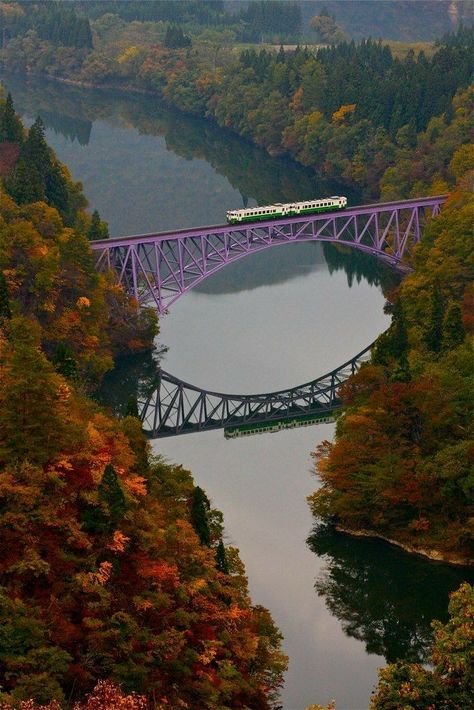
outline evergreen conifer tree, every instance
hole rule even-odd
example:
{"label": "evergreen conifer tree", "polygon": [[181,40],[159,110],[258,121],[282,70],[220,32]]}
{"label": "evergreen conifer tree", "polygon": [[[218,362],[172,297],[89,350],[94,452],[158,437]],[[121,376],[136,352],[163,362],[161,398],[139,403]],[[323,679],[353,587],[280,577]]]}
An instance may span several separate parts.
{"label": "evergreen conifer tree", "polygon": [[409,382],[411,379],[411,373],[407,356],[406,352],[403,352],[398,361],[392,372],[390,379],[393,382]]}
{"label": "evergreen conifer tree", "polygon": [[402,356],[406,354],[408,347],[408,341],[406,325],[403,309],[400,299],[397,299],[393,311],[392,323],[393,335],[393,356],[398,359],[402,358]]}
{"label": "evergreen conifer tree", "polygon": [[92,49],[93,45],[92,34],[90,24],[88,18],[81,18],[77,20],[76,29],[75,39],[74,43],[76,47],[81,48],[85,48]]}
{"label": "evergreen conifer tree", "polygon": [[393,359],[398,360],[403,370],[409,365],[406,359],[406,355],[408,348],[408,339],[405,318],[400,299],[397,299],[394,305],[387,310],[392,313],[392,322],[390,328],[378,338],[374,351],[372,360],[374,364],[388,365],[389,360]]}
{"label": "evergreen conifer tree", "polygon": [[54,207],[60,212],[62,216],[65,216],[69,205],[69,196],[66,179],[63,175],[59,163],[51,160],[49,169],[45,176],[45,192],[46,198],[49,204]]}
{"label": "evergreen conifer tree", "polygon": [[442,346],[443,350],[449,350],[454,348],[461,344],[464,340],[465,332],[462,316],[462,311],[460,305],[455,302],[451,302],[448,307],[443,323],[442,342]]}
{"label": "evergreen conifer tree", "polygon": [[105,503],[108,509],[111,528],[115,528],[126,511],[126,501],[116,472],[114,468],[110,463],[106,465],[101,482],[98,487],[99,499],[102,503]]}
{"label": "evergreen conifer tree", "polygon": [[132,394],[132,395],[129,396],[126,409],[126,416],[132,416],[138,418],[139,418],[138,404],[136,396]]}
{"label": "evergreen conifer tree", "polygon": [[44,125],[39,116],[30,129],[26,140],[21,147],[20,158],[11,175],[5,182],[5,187],[9,193],[18,204],[45,200],[59,211],[62,217],[66,220],[69,207],[69,195],[67,179],[63,174],[59,162],[55,160],[51,150],[46,143]]}
{"label": "evergreen conifer tree", "polygon": [[210,536],[210,532],[208,516],[208,512],[210,509],[210,502],[203,490],[198,486],[193,489],[191,504],[191,522],[203,545],[209,546],[211,541]]}
{"label": "evergreen conifer tree", "polygon": [[77,368],[77,363],[72,349],[63,343],[59,343],[53,356],[52,361],[57,371],[58,372],[65,377],[70,378],[76,374]]}
{"label": "evergreen conifer tree", "polygon": [[109,236],[108,228],[107,227],[107,223],[101,220],[98,210],[94,210],[91,218],[91,222],[88,231],[87,235],[89,240],[94,241],[94,240],[107,239]]}
{"label": "evergreen conifer tree", "polygon": [[21,143],[23,139],[23,130],[21,122],[14,110],[12,97],[10,91],[7,96],[3,110],[0,111],[0,142],[8,142]]}
{"label": "evergreen conifer tree", "polygon": [[25,159],[20,158],[13,170],[11,176],[4,180],[4,187],[17,204],[21,205],[45,199],[44,184],[38,171],[34,165],[28,165]]}
{"label": "evergreen conifer tree", "polygon": [[166,32],[164,42],[165,47],[170,48],[182,48],[191,46],[192,44],[190,37],[187,35],[185,35],[181,27],[173,25],[168,25]]}
{"label": "evergreen conifer tree", "polygon": [[428,322],[425,334],[425,341],[429,349],[434,352],[439,352],[442,344],[444,306],[439,283],[435,281],[431,295],[431,300],[428,317]]}
{"label": "evergreen conifer tree", "polygon": [[219,570],[225,574],[229,574],[229,569],[227,557],[224,545],[222,539],[220,539],[216,551],[216,565]]}
{"label": "evergreen conifer tree", "polygon": [[45,140],[45,130],[43,122],[39,115],[29,130],[27,139],[24,144],[21,153],[21,157],[27,162],[28,166],[36,168],[43,181],[51,166],[51,152]]}

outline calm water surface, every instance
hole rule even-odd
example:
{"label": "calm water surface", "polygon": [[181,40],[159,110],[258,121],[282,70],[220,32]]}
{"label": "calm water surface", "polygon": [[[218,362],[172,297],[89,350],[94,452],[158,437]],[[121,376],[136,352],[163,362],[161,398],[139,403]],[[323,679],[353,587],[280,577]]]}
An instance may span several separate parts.
{"label": "calm water surface", "polygon": [[[399,657],[422,660],[430,643],[430,622],[433,617],[446,618],[447,594],[467,576],[461,571],[413,558],[376,541],[355,540],[315,528],[305,500],[318,484],[311,471],[310,451],[323,439],[333,437],[332,424],[227,441],[219,431],[154,441],[153,450],[187,467],[225,516],[228,542],[239,547],[248,572],[252,600],[269,608],[285,637],[284,647],[291,660],[282,697],[283,710],[303,710],[308,704],[336,698],[338,710],[366,708],[378,667]],[[81,91],[56,84],[7,78],[3,81],[12,92],[17,107],[29,124],[39,111],[47,127],[47,139],[78,180],[82,181],[91,205],[108,221],[112,235],[221,223],[228,208],[337,193],[337,186],[319,184],[311,174],[281,160],[273,160],[238,139],[203,122],[165,111],[154,100]],[[342,255],[315,243],[282,246],[234,263],[177,302],[161,324],[160,342],[168,346],[163,365],[169,372],[197,385],[226,392],[262,392],[299,384],[323,374],[358,353],[387,326],[380,283],[393,278],[368,259],[356,254]],[[112,399],[125,401],[155,366],[140,357],[110,376],[107,384]],[[353,205],[359,198],[345,191]]]}

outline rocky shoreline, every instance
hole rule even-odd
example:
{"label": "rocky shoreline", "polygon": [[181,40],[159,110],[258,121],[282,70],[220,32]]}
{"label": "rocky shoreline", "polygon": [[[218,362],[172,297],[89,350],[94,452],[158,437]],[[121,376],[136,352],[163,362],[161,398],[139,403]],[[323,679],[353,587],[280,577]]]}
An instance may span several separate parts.
{"label": "rocky shoreline", "polygon": [[413,546],[385,536],[373,530],[361,529],[357,530],[345,527],[341,525],[335,525],[336,531],[356,537],[363,537],[380,539],[402,549],[406,552],[424,557],[434,561],[460,566],[470,567],[474,567],[474,559],[457,555],[453,553]]}

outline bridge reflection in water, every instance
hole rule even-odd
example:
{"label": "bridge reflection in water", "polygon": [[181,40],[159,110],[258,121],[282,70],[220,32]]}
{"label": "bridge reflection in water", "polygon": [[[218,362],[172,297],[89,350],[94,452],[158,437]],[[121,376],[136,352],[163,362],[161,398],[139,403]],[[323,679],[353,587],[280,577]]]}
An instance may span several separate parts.
{"label": "bridge reflection in water", "polygon": [[272,431],[318,423],[332,419],[334,413],[341,405],[338,395],[339,387],[369,359],[371,345],[356,356],[333,371],[310,382],[290,389],[265,394],[236,395],[211,392],[186,383],[163,370],[159,370],[157,387],[147,399],[137,402],[145,434],[151,438],[163,437],[224,428],[228,437]]}
{"label": "bridge reflection in water", "polygon": [[[165,313],[169,306],[189,290],[230,263],[258,251],[290,242],[313,241],[329,242],[351,247],[373,255],[403,273],[410,271],[405,259],[420,240],[428,217],[435,217],[446,199],[443,195],[347,208],[339,212],[313,214],[244,225],[228,225],[181,230],[174,232],[124,237],[92,242],[92,248],[97,254],[97,269],[115,271],[119,281],[142,305],[154,303],[159,314]],[[228,437],[279,430],[291,426],[303,426],[329,420],[341,405],[338,395],[339,388],[370,356],[370,347],[331,372],[303,385],[277,392],[247,395],[235,395],[211,392],[186,383],[163,370],[159,370],[157,387],[149,398],[138,403],[145,432],[152,438],[224,428]]]}

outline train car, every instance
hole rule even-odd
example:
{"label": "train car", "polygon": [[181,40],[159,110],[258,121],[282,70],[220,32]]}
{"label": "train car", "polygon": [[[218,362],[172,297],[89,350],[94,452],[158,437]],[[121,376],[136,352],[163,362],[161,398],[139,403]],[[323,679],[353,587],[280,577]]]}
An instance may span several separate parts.
{"label": "train car", "polygon": [[331,211],[344,209],[347,205],[347,198],[343,196],[332,196],[326,198],[309,200],[300,202],[288,203],[276,203],[272,205],[256,207],[238,210],[232,210],[227,212],[227,221],[231,224],[269,220],[276,218]]}

